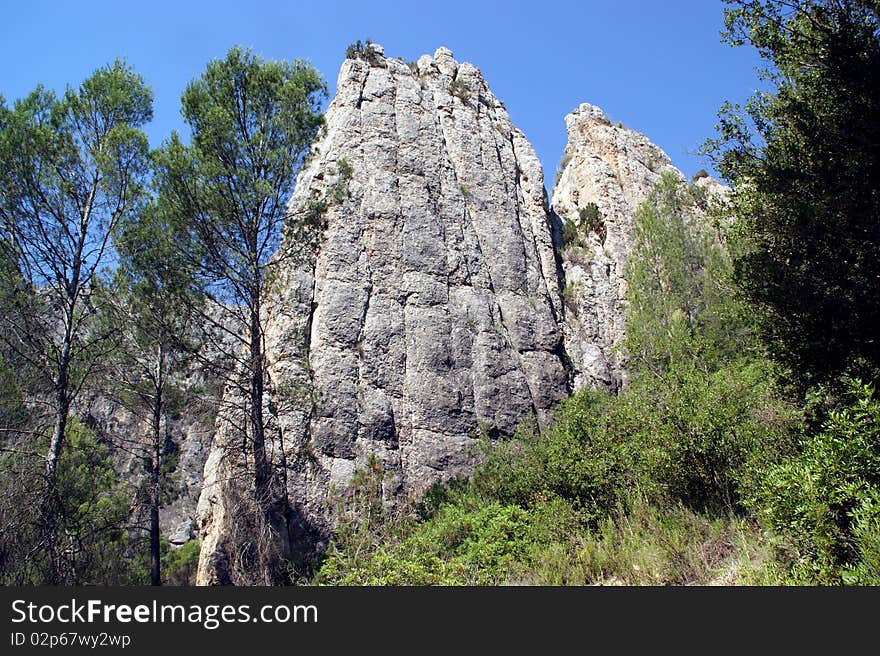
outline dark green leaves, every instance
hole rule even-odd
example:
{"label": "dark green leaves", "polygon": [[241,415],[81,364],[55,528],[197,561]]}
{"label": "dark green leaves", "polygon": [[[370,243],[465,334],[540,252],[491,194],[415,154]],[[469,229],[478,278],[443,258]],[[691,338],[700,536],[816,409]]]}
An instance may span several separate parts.
{"label": "dark green leaves", "polygon": [[727,105],[722,109],[719,138],[707,144],[719,171],[736,186],[733,202],[736,281],[756,308],[762,331],[777,358],[791,368],[801,386],[835,379],[840,372],[851,370],[868,377],[876,376],[880,355],[877,327],[880,323],[880,267],[880,8],[868,0],[732,1],[726,13],[727,40],[734,45],[752,44],[767,62],[766,76],[772,90],[755,96],[743,107]]}

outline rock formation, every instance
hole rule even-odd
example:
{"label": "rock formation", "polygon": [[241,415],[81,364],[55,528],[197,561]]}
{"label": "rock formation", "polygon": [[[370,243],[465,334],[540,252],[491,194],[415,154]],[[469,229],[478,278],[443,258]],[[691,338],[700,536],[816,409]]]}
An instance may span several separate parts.
{"label": "rock formation", "polygon": [[563,292],[566,308],[563,326],[565,347],[574,371],[573,388],[594,387],[615,391],[626,382],[625,359],[619,349],[624,333],[627,282],[623,273],[629,247],[635,210],[646,198],[665,170],[684,178],[672,165],[666,154],[643,135],[620,125],[613,125],[601,109],[590,104],[583,104],[565,118],[568,135],[568,142],[552,197],[552,209],[563,220],[576,225],[578,240],[564,245],[561,252],[565,284]]}
{"label": "rock formation", "polygon": [[[410,64],[385,57],[381,47],[369,46],[342,66],[324,130],[300,174],[289,208],[296,222],[322,221],[324,229],[313,248],[304,248],[299,262],[284,264],[265,302],[268,387],[265,413],[270,419],[269,457],[277,472],[274,489],[285,517],[287,557],[307,558],[323,547],[333,528],[328,501],[369,464],[383,470],[382,494],[389,501],[415,498],[433,483],[467,474],[474,465],[476,435],[510,436],[525,417],[549,420],[552,407],[571,392],[586,386],[615,391],[626,383],[626,362],[620,348],[624,334],[627,283],[624,276],[635,212],[665,171],[684,179],[666,155],[643,135],[610,122],[601,109],[585,103],[565,118],[569,139],[549,208],[540,164],[531,147],[473,65],[456,62],[445,47]],[[233,582],[234,534],[256,529],[243,526],[241,501],[253,493],[247,451],[235,413],[221,413],[205,472],[197,514],[202,544],[198,581],[202,584]],[[696,182],[712,196],[724,189],[707,177]]]}
{"label": "rock formation", "polygon": [[[268,299],[266,344],[271,393],[266,410],[276,418],[271,456],[274,463],[285,463],[280,493],[290,501],[289,529],[304,551],[319,545],[329,532],[326,502],[330,489],[344,487],[373,455],[384,469],[384,493],[388,499],[416,495],[435,482],[466,473],[473,464],[476,434],[510,435],[525,416],[544,417],[570,390],[563,354],[560,283],[541,166],[532,149],[474,66],[456,62],[445,47],[411,65],[384,56],[374,45],[362,57],[344,61],[323,132],[299,177],[289,210],[300,219],[319,211],[327,224],[318,248],[305,264],[285,268]],[[234,474],[241,440],[228,425],[221,425],[208,460],[198,515],[203,538],[199,583],[228,581],[229,536],[234,531],[236,486],[247,484]]]}

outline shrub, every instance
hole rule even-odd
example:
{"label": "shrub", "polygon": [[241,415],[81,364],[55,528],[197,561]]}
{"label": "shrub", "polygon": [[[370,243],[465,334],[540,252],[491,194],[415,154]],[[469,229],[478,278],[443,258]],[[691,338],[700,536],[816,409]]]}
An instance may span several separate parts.
{"label": "shrub", "polygon": [[597,234],[604,241],[606,230],[602,215],[598,207],[595,203],[591,202],[579,209],[579,219],[578,228],[583,231],[591,231]]}
{"label": "shrub", "polygon": [[347,59],[360,59],[372,64],[378,63],[378,52],[370,40],[368,39],[363,43],[359,40],[347,47],[345,55]]}
{"label": "shrub", "polygon": [[195,579],[198,565],[200,544],[198,540],[190,540],[178,547],[172,548],[169,543],[164,542],[163,569],[162,576],[163,584],[174,586],[190,586],[195,585]]}
{"label": "shrub", "polygon": [[583,390],[560,404],[555,412],[555,425],[540,432],[523,425],[512,441],[499,443],[487,451],[484,464],[473,473],[472,485],[475,492],[487,498],[528,508],[538,502],[551,498],[565,499],[597,516],[616,506],[629,482],[630,458],[628,446],[615,431],[615,417],[606,412],[612,399],[605,393]]}
{"label": "shrub", "polygon": [[701,169],[694,173],[690,180],[691,184],[695,183],[699,180],[703,178],[708,178],[709,176],[708,172],[704,169]]}
{"label": "shrub", "polygon": [[849,382],[850,403],[844,408],[832,411],[822,430],[806,439],[800,454],[769,468],[752,500],[752,505],[763,524],[778,537],[781,557],[788,564],[790,574],[797,580],[829,584],[842,582],[849,576],[850,580],[870,580],[877,575],[880,511],[880,406],[873,386],[854,380]]}
{"label": "shrub", "polygon": [[765,363],[738,360],[710,372],[691,366],[678,366],[668,373],[652,380],[639,381],[624,392],[617,412],[621,417],[620,426],[629,426],[632,448],[639,453],[637,477],[657,503],[680,503],[697,510],[723,514],[745,511],[744,500],[753,491],[755,474],[792,450],[792,434],[797,424],[794,410],[781,396]]}
{"label": "shrub", "polygon": [[[68,423],[57,471],[58,521],[64,538],[62,544],[74,564],[73,579],[77,585],[94,584],[114,585],[142,583],[148,577],[141,561],[131,557],[129,530],[131,499],[117,475],[108,446],[98,440],[93,431],[72,417]],[[0,515],[0,583],[20,585],[44,583],[50,570],[41,546],[34,508],[39,507],[38,493],[44,461],[14,450],[0,458],[0,498],[4,499]],[[38,454],[46,450],[47,437],[41,437],[36,444]]]}
{"label": "shrub", "polygon": [[572,221],[567,219],[563,221],[562,234],[562,238],[563,248],[576,247],[582,244],[577,227]]}
{"label": "shrub", "polygon": [[465,103],[469,101],[471,95],[464,82],[458,78],[454,78],[448,85],[448,92],[452,95],[458,98]]}

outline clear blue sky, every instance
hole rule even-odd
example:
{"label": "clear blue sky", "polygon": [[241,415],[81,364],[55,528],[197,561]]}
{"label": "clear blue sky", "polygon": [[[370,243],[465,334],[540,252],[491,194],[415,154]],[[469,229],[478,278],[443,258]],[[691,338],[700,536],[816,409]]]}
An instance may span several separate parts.
{"label": "clear blue sky", "polygon": [[583,101],[602,106],[612,119],[644,133],[667,152],[677,166],[689,175],[708,165],[692,152],[712,133],[717,111],[724,99],[744,100],[756,86],[756,54],[747,48],[734,49],[719,42],[723,6],[721,0],[510,0],[506,2],[468,0],[393,2],[383,0],[251,1],[92,1],[0,0],[0,92],[10,104],[40,83],[60,91],[68,84],[78,84],[96,68],[122,56],[144,76],[155,92],[155,118],[148,131],[155,147],[174,129],[180,129],[179,98],[188,81],[199,74],[210,59],[222,57],[231,45],[249,46],[265,58],[308,59],[326,78],[331,96],[346,45],[366,37],[384,46],[387,55],[412,60],[445,44],[459,61],[469,61],[481,69],[493,90],[533,144],[545,168],[548,188],[566,141],[563,117]]}

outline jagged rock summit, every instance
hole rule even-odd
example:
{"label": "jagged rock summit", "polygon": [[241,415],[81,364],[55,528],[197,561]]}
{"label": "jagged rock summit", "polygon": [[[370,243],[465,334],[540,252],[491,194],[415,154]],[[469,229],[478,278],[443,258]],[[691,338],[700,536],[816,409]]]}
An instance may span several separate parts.
{"label": "jagged rock summit", "polygon": [[[532,148],[473,64],[458,63],[445,47],[411,65],[388,57],[375,44],[340,67],[336,96],[327,110],[325,129],[301,174],[289,207],[295,218],[306,219],[320,211],[326,226],[317,250],[298,265],[285,268],[267,301],[268,413],[275,417],[270,456],[280,473],[274,489],[284,502],[289,543],[300,556],[319,548],[329,533],[328,494],[347,485],[358,469],[373,461],[384,470],[383,493],[389,500],[417,495],[434,482],[467,473],[473,464],[476,434],[510,435],[525,416],[547,417],[548,411],[571,391],[563,356],[563,310],[557,261],[541,166]],[[227,421],[220,424],[205,469],[205,481],[198,512],[202,543],[198,583],[237,582],[233,571],[238,499],[247,497],[246,444]]]}
{"label": "jagged rock summit", "polygon": [[561,253],[565,285],[563,292],[566,309],[563,326],[566,351],[573,365],[573,388],[593,387],[615,391],[626,383],[625,357],[620,348],[624,336],[627,282],[624,276],[636,209],[646,199],[665,171],[685,180],[683,174],[674,167],[666,154],[643,135],[620,124],[613,124],[600,108],[584,103],[565,117],[568,141],[552,196],[552,209],[559,217],[577,227],[577,239],[562,246]]}

